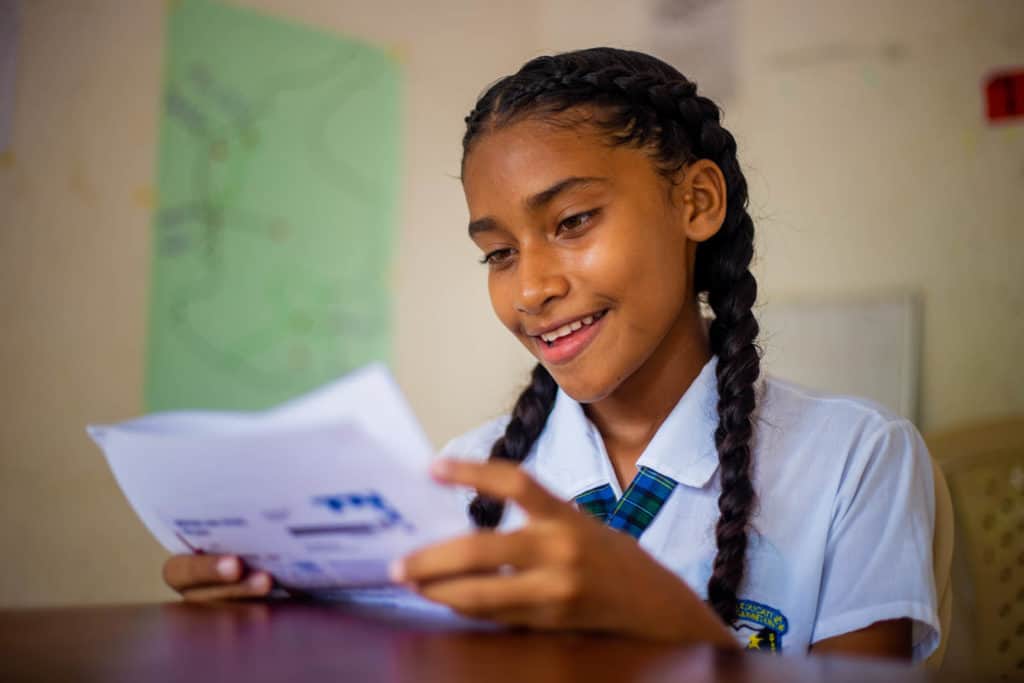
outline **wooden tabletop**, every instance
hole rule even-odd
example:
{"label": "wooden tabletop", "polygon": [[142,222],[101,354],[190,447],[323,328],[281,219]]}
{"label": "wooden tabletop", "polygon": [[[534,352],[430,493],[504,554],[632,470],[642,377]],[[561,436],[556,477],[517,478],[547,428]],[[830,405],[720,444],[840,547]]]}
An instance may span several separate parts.
{"label": "wooden tabletop", "polygon": [[572,681],[733,681],[757,683],[826,681],[830,683],[876,681],[892,682],[930,680],[922,669],[903,664],[827,657],[784,657],[761,653],[729,654],[705,646],[689,647],[668,646],[613,637],[562,633],[549,634],[441,624],[392,610],[283,602],[204,605],[174,604],[84,608],[0,611],[0,681],[44,680],[107,681],[367,681],[466,682],[476,683]]}

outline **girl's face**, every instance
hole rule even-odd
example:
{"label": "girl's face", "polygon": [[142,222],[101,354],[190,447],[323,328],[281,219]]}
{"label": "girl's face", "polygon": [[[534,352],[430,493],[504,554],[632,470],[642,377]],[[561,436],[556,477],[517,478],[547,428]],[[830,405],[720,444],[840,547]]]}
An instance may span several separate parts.
{"label": "girl's face", "polygon": [[660,175],[645,152],[629,147],[611,147],[600,132],[588,125],[561,128],[539,120],[525,119],[486,133],[476,140],[464,162],[463,183],[470,216],[469,234],[480,249],[489,270],[488,280],[491,302],[499,319],[549,371],[560,387],[576,400],[587,404],[607,397],[638,370],[667,356],[661,347],[678,342],[683,329],[700,321],[691,279],[695,244],[687,233],[691,196],[688,183],[673,185]]}

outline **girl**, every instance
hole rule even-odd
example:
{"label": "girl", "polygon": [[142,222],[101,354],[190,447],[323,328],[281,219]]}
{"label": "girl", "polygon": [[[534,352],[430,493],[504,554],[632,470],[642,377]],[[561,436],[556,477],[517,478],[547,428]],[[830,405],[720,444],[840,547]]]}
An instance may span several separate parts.
{"label": "girl", "polygon": [[[424,596],[474,617],[538,628],[601,630],[643,637],[795,652],[836,652],[924,658],[939,641],[932,562],[933,499],[930,461],[919,435],[909,423],[861,400],[817,395],[772,379],[759,382],[758,325],[754,316],[753,227],[733,136],[720,125],[720,110],[674,68],[648,55],[600,47],[535,59],[489,88],[466,119],[462,179],[470,214],[469,233],[487,266],[490,297],[499,319],[539,361],[511,414],[451,441],[433,470],[438,479],[478,491],[468,510],[479,527],[501,532],[473,534],[421,550],[394,566],[392,575]],[[263,595],[270,591],[271,578],[258,572],[245,578],[238,558],[172,557],[165,566],[165,580],[189,599]],[[700,313],[703,300],[715,315],[708,325]]]}

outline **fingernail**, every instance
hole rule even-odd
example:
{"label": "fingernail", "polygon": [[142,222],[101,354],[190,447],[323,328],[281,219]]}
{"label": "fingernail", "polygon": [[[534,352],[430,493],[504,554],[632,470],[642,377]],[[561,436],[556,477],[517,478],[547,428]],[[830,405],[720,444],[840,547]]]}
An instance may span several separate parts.
{"label": "fingernail", "polygon": [[270,589],[270,576],[264,573],[260,572],[252,575],[248,578],[248,583],[250,587],[259,591],[264,591]]}
{"label": "fingernail", "polygon": [[240,571],[240,567],[238,559],[232,556],[227,556],[219,559],[216,565],[216,569],[219,575],[226,579],[233,579],[237,577]]}
{"label": "fingernail", "polygon": [[389,565],[388,570],[388,574],[392,582],[396,583],[400,583],[404,581],[406,577],[404,562],[400,559],[395,559]]}
{"label": "fingernail", "polygon": [[454,464],[447,458],[440,458],[431,462],[430,469],[431,473],[435,476],[443,477],[451,473]]}

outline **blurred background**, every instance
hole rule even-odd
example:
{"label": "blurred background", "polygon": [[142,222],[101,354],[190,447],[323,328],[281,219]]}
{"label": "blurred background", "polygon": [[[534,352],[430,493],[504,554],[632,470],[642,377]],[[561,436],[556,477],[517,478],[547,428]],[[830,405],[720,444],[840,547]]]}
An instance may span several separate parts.
{"label": "blurred background", "polygon": [[[1018,443],[1024,403],[1024,234],[1021,199],[1024,188],[1024,2],[1006,1],[666,0],[375,1],[197,0],[0,0],[0,507],[0,607],[151,601],[173,597],[159,579],[164,553],[133,514],[83,427],[167,407],[266,407],[374,358],[387,359],[435,446],[508,408],[526,377],[531,359],[493,318],[458,179],[463,119],[485,86],[536,55],[602,44],[646,50],[668,59],[722,105],[749,180],[767,367],[774,373],[820,388],[869,396],[911,419],[956,465],[948,476],[955,500],[987,501],[967,520],[996,540],[974,545],[976,563],[1011,567],[985,618],[993,651],[1014,658],[1024,626],[1024,475]],[[956,474],[984,461],[988,469],[968,488]]]}

